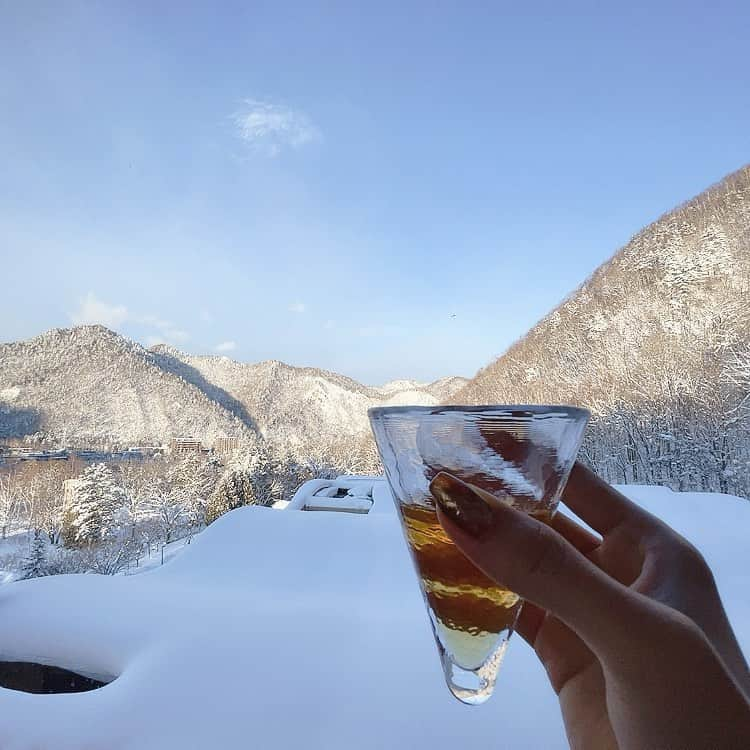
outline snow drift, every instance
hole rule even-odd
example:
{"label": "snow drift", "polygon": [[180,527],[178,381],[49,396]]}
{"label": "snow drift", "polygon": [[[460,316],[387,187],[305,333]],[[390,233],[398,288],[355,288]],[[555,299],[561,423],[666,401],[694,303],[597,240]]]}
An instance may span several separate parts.
{"label": "snow drift", "polygon": [[[480,709],[461,705],[448,693],[395,513],[386,511],[391,498],[381,482],[373,492],[377,511],[366,515],[243,507],[221,518],[171,562],[155,571],[132,577],[66,576],[29,580],[0,587],[0,659],[49,663],[113,682],[97,691],[63,695],[33,695],[0,688],[0,746],[5,750],[37,749],[258,747],[263,748],[451,748],[460,747],[567,748],[555,698],[536,659],[521,640],[514,636],[492,700]],[[750,645],[750,551],[746,542],[750,504],[725,495],[675,494],[662,488],[629,487],[626,491],[695,542],[713,567],[728,610],[746,653]]]}

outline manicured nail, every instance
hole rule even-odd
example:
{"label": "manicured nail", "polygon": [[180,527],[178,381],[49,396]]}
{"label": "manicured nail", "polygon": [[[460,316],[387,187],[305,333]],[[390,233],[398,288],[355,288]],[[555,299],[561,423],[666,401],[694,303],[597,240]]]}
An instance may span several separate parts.
{"label": "manicured nail", "polygon": [[429,483],[430,490],[441,510],[462,529],[475,538],[479,538],[494,525],[495,517],[492,509],[484,499],[467,484],[449,473],[441,472]]}

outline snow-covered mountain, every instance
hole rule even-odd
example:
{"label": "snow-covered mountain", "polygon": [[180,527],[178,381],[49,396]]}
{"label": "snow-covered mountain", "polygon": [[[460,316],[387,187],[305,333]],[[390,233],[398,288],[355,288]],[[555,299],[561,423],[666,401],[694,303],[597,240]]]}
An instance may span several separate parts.
{"label": "snow-covered mountain", "polygon": [[750,164],[645,228],[603,265],[573,293],[495,361],[486,367],[452,398],[467,403],[550,401],[572,402],[604,409],[619,399],[636,400],[667,397],[675,379],[684,393],[695,379],[714,387],[722,359],[732,359],[732,352],[746,351],[750,342]]}
{"label": "snow-covered mountain", "polygon": [[274,360],[250,365],[224,357],[188,355],[162,345],[149,350],[101,326],[83,326],[70,329],[55,329],[27,341],[0,345],[0,437],[43,433],[68,442],[119,440],[135,442],[159,440],[188,435],[199,437],[209,444],[220,435],[247,437],[258,434],[299,447],[368,434],[366,411],[372,405],[408,403],[437,404],[467,382],[462,378],[445,378],[429,384],[401,380],[379,388],[366,386],[341,375],[312,368],[296,368]]}
{"label": "snow-covered mountain", "polygon": [[597,468],[614,481],[668,483],[679,488],[702,488],[742,494],[750,493],[747,467],[750,463],[750,164],[645,228],[520,340],[450,398],[460,403],[570,403],[589,407],[595,415],[584,450]]}
{"label": "snow-covered mountain", "polygon": [[241,363],[224,356],[191,356],[165,346],[157,346],[152,352],[163,369],[199,386],[207,384],[206,393],[238,416],[249,415],[265,435],[295,445],[322,444],[343,437],[370,433],[365,411],[373,405],[413,404],[428,405],[439,403],[468,382],[464,378],[450,377],[424,384],[409,380],[394,381],[381,387],[369,387],[339,374],[315,368],[297,368],[275,360],[251,364]]}
{"label": "snow-covered mountain", "polygon": [[83,326],[70,329],[54,329],[27,341],[0,345],[0,436],[20,436],[41,433],[64,442],[93,443],[112,440],[134,442],[164,441],[179,435],[198,435],[210,442],[218,436],[249,436],[252,428],[193,384],[162,370],[155,354],[102,326]]}

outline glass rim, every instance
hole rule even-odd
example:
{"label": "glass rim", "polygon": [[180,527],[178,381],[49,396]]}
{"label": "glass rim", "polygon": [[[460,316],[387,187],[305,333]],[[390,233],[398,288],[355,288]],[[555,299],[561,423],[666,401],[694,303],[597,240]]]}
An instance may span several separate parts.
{"label": "glass rim", "polygon": [[533,416],[557,414],[576,420],[590,418],[591,412],[586,408],[562,404],[490,404],[488,405],[413,405],[379,406],[368,408],[367,413],[369,420],[377,419],[394,414],[436,414],[446,412],[455,412],[471,414],[493,412],[516,412],[520,411],[529,413]]}

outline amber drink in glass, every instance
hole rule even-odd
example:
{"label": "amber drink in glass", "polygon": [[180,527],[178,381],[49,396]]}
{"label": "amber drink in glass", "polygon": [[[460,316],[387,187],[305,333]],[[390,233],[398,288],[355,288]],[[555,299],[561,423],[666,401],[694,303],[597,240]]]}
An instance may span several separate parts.
{"label": "amber drink in glass", "polygon": [[428,485],[440,471],[447,471],[523,511],[546,521],[553,515],[576,456],[589,415],[587,411],[576,407],[500,405],[496,406],[386,407],[369,409],[370,421],[424,598],[449,689],[462,702],[474,705],[484,703],[493,691],[500,663],[522,605],[517,595],[487,578],[459,551],[440,526]]}

